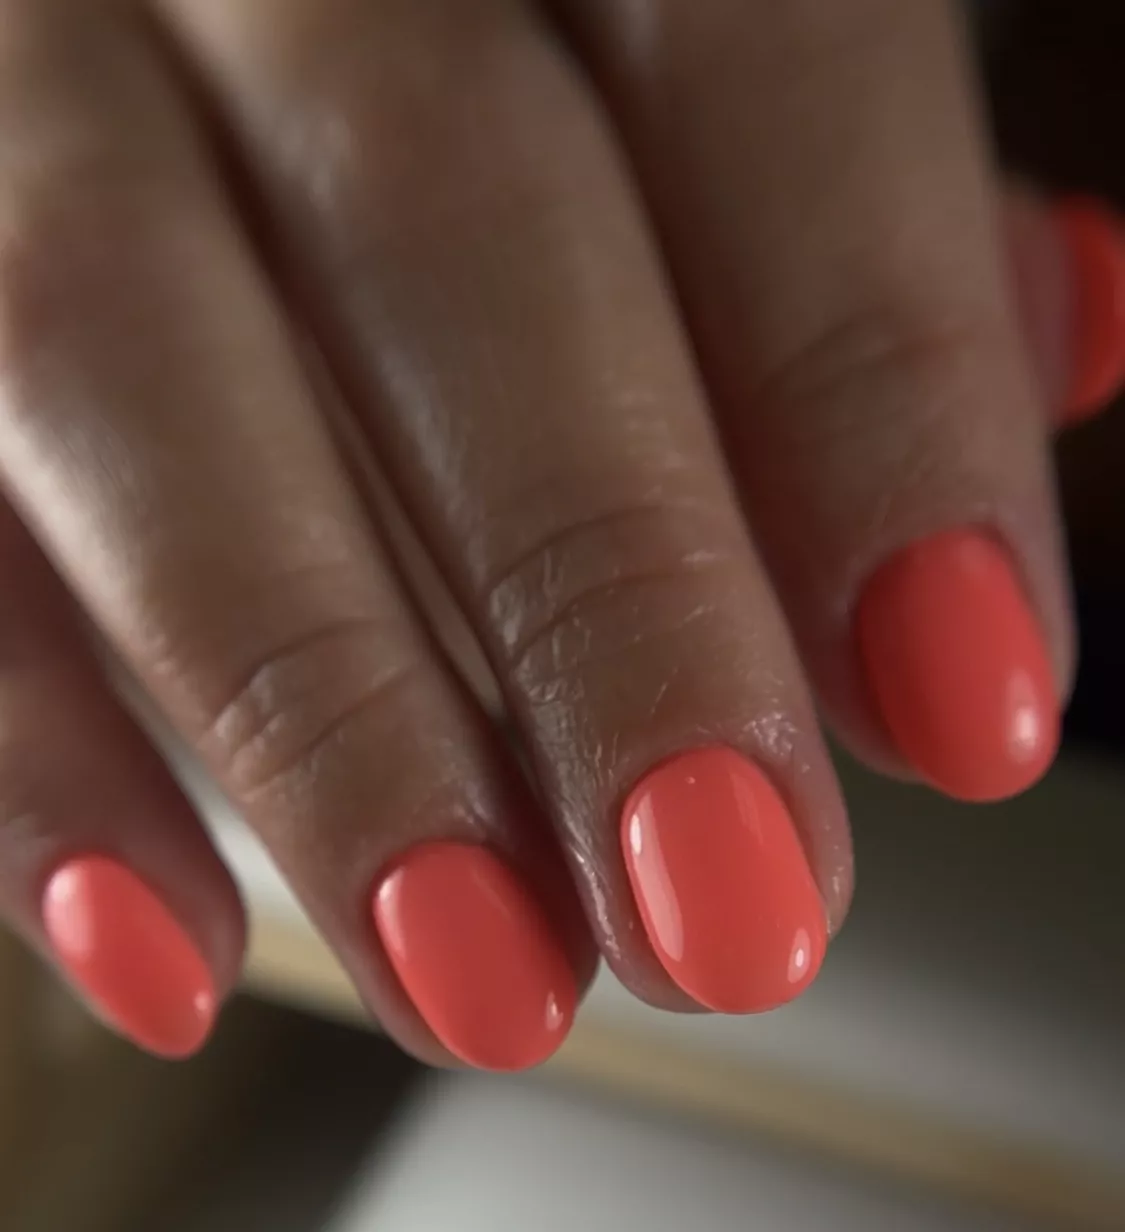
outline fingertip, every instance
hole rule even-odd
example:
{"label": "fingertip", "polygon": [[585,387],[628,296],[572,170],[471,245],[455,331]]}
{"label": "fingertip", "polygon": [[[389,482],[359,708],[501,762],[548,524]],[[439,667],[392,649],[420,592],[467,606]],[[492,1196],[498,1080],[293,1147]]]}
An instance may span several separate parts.
{"label": "fingertip", "polygon": [[681,752],[650,771],[627,798],[621,821],[622,853],[645,932],[660,962],[676,985],[702,1006],[719,1013],[746,1014],[771,1010],[800,996],[816,978],[827,943],[826,911],[787,807],[768,777],[754,764],[729,747],[710,747]]}
{"label": "fingertip", "polygon": [[198,1051],[210,1035],[218,1013],[219,1001],[213,974],[189,933],[151,887],[123,864],[97,853],[74,857],[56,869],[47,882],[42,901],[43,928],[60,965],[97,1015],[139,1046],[160,1057],[182,1060]]}
{"label": "fingertip", "polygon": [[1052,207],[1051,215],[1065,256],[1070,290],[1069,377],[1060,409],[1059,426],[1067,429],[1094,417],[1115,399],[1125,385],[1125,226],[1114,208],[1093,197],[1076,196],[1062,199]]}
{"label": "fingertip", "polygon": [[578,986],[567,952],[535,898],[508,864],[482,845],[432,840],[409,849],[384,870],[371,896],[374,924],[396,975],[416,1008],[442,1045],[467,1066],[501,1072],[519,1071],[543,1063],[563,1043],[573,1022],[578,1000]]}
{"label": "fingertip", "polygon": [[925,780],[954,798],[975,802],[997,801],[1021,793],[1040,779],[1054,760],[1059,740],[1059,695],[1044,639],[1005,549],[987,533],[968,527],[939,533],[905,548],[880,569],[867,585],[856,617],[859,644],[874,699],[897,746]]}

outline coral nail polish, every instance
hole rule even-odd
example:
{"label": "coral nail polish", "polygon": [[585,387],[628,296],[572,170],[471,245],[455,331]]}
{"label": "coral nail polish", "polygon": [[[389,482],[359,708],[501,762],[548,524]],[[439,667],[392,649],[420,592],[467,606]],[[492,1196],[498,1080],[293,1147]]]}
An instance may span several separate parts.
{"label": "coral nail polish", "polygon": [[1125,226],[1110,208],[1093,199],[1077,198],[1058,203],[1053,212],[1069,265],[1072,291],[1070,366],[1070,388],[1064,404],[1063,425],[1073,425],[1097,413],[1120,392],[1125,383]]}
{"label": "coral nail polish", "polygon": [[751,1013],[772,1009],[798,996],[813,981],[824,955],[827,933],[824,906],[788,811],[774,786],[759,768],[729,748],[713,747],[682,753],[657,766],[634,788],[623,808],[621,836],[625,864],[644,927],[657,957],[676,984],[704,1007],[724,1013]]}
{"label": "coral nail polish", "polygon": [[373,911],[377,931],[400,982],[437,1038],[462,1062],[483,1069],[514,1072],[546,1060],[565,1039],[574,1018],[577,996],[574,974],[564,949],[535,900],[507,864],[484,847],[453,842],[429,842],[407,850],[382,877],[374,892]]}
{"label": "coral nail polish", "polygon": [[49,880],[42,903],[44,928],[60,963],[101,1018],[137,1044],[158,1055],[174,1059],[195,1053],[209,1035],[218,1009],[212,974],[186,933],[159,899],[137,876],[117,862],[101,856],[83,856],[60,867]]}
{"label": "coral nail polish", "polygon": [[1015,795],[1032,785],[1050,767],[1059,739],[1059,702],[1044,641],[1004,547],[986,533],[962,528],[940,533],[906,548],[874,575],[862,596],[857,615],[858,644],[874,696],[891,735],[901,751],[922,776],[949,795],[969,801],[991,801]]}

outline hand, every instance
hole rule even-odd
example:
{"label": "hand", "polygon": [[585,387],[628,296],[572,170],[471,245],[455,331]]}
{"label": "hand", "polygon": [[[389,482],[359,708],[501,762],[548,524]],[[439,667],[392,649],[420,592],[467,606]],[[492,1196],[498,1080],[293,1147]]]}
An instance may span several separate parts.
{"label": "hand", "polygon": [[[844,741],[871,765],[976,801],[1021,792],[1051,763],[1074,654],[1041,387],[1053,406],[1090,410],[1123,376],[1120,321],[1101,334],[1096,287],[1122,290],[1120,239],[1098,211],[1061,215],[1017,201],[1004,239],[958,31],[942,0],[756,3],[739,0],[526,0],[166,0],[151,6],[0,0],[0,480],[11,506],[0,515],[0,905],[10,923],[62,968],[106,1020],[154,1052],[182,1056],[199,1046],[239,972],[244,922],[234,885],[150,742],[104,681],[86,623],[107,641],[249,819],[386,1030],[421,1058],[512,1070],[541,1060],[561,1042],[599,950],[635,994],[665,1009],[766,1010],[806,988],[848,907],[853,875],[846,817],[811,697]],[[402,585],[381,473],[492,665],[533,785]],[[1011,289],[1015,281],[1041,369],[1032,371]]]}

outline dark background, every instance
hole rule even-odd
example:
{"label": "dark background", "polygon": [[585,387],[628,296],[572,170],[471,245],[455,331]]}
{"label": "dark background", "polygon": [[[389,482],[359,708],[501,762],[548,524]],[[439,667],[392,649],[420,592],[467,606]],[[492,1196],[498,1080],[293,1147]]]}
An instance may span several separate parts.
{"label": "dark background", "polygon": [[[980,47],[996,142],[1003,168],[1055,191],[1094,192],[1117,203],[1125,215],[1125,0],[979,0],[973,7],[980,34]],[[1125,679],[1125,409],[1119,404],[1110,413],[1065,437],[1059,444],[1060,477],[1075,573],[1082,646],[1080,676],[1067,724],[1068,737],[1125,750]]]}

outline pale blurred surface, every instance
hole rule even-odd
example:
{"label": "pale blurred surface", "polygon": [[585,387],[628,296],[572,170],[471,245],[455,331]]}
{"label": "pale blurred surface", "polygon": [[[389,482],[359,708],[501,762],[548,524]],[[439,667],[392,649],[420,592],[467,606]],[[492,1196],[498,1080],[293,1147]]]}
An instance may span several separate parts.
{"label": "pale blurred surface", "polygon": [[1026,1232],[1032,1225],[876,1183],[872,1179],[713,1133],[693,1132],[671,1119],[643,1118],[634,1111],[527,1083],[464,1076],[435,1078],[414,1098],[381,1155],[371,1159],[350,1197],[325,1232],[426,1232],[451,1228],[463,1232],[547,1232],[643,1230],[647,1232],[744,1232],[749,1229],[777,1232],[905,1232]]}

